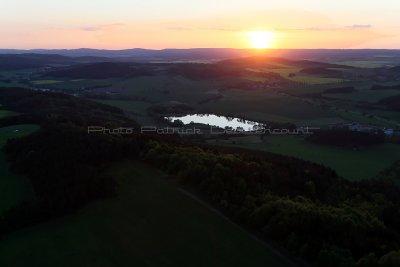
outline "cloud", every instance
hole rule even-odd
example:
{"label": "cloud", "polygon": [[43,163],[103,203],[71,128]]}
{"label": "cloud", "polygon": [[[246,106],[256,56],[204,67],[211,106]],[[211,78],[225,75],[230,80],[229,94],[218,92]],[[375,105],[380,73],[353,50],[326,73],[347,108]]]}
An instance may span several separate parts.
{"label": "cloud", "polygon": [[125,26],[125,24],[121,23],[113,23],[111,24],[107,24],[95,25],[91,25],[80,27],[79,29],[83,31],[95,32],[98,31],[111,30],[117,28],[119,28]]}
{"label": "cloud", "polygon": [[191,31],[195,30],[206,31],[217,31],[232,32],[236,32],[241,31],[241,29],[235,28],[214,27],[184,27],[177,26],[173,27],[169,27],[166,29],[170,30],[179,31]]}
{"label": "cloud", "polygon": [[347,28],[354,29],[368,29],[372,28],[372,25],[368,24],[353,24],[355,25],[347,26]]}
{"label": "cloud", "polygon": [[175,27],[170,27],[166,28],[169,30],[178,31],[190,31],[195,29],[191,27],[185,27],[177,26],[173,26]]}
{"label": "cloud", "polygon": [[279,31],[333,31],[352,30],[360,30],[369,29],[373,28],[373,26],[369,24],[353,24],[355,25],[345,26],[340,26],[320,27],[316,27],[296,28],[277,28],[274,30]]}

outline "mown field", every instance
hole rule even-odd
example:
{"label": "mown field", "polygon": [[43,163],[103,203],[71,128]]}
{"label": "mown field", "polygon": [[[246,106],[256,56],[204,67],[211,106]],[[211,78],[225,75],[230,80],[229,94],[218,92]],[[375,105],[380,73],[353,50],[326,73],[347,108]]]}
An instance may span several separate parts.
{"label": "mown field", "polygon": [[151,105],[150,103],[142,101],[117,100],[93,100],[95,101],[104,104],[112,106],[117,107],[125,111],[125,113],[135,119],[135,121],[136,121],[142,125],[155,125],[154,119],[149,116],[147,112],[147,110]]}
{"label": "mown field", "polygon": [[37,80],[32,82],[32,83],[36,85],[49,85],[59,83],[63,81],[55,80]]}
{"label": "mown field", "polygon": [[351,60],[339,61],[335,63],[345,65],[356,67],[365,68],[375,68],[387,66],[395,66],[397,63],[389,59],[387,60],[380,59],[370,60],[364,60],[358,59],[360,60]]}
{"label": "mown field", "polygon": [[1,109],[0,110],[0,118],[2,118],[15,115],[16,113],[12,111]]}
{"label": "mown field", "polygon": [[338,94],[324,94],[327,96],[331,98],[335,98],[339,99],[355,101],[364,102],[376,103],[378,101],[391,96],[399,95],[400,91],[398,90],[361,90],[359,91],[350,93]]}
{"label": "mown field", "polygon": [[277,94],[273,92],[263,91],[253,91],[233,90],[224,93],[224,98],[219,101],[207,103],[201,107],[205,110],[209,110],[216,113],[238,115],[255,120],[261,120],[283,122],[300,122],[304,121],[331,118],[336,115],[329,110],[325,110],[320,107],[298,98],[294,98]]}
{"label": "mown field", "polygon": [[118,197],[112,199],[104,200],[91,204],[75,214],[14,233],[0,241],[0,266],[108,266],[275,266],[290,266],[285,260],[275,254],[262,243],[256,240],[243,230],[179,189],[166,179],[165,175],[145,165],[133,162],[127,162],[115,165],[111,171],[119,181]]}
{"label": "mown field", "polygon": [[355,122],[383,127],[399,127],[400,125],[398,119],[399,112],[394,112],[378,110],[355,109],[343,108],[338,108],[334,110],[334,111],[338,117],[344,121],[351,122]]}
{"label": "mown field", "polygon": [[[278,68],[269,68],[249,69],[253,71],[266,72],[271,72],[279,74],[283,77],[290,80],[297,82],[305,83],[311,85],[335,84],[345,81],[343,79],[335,78],[319,77],[315,75],[307,75],[299,73],[302,69],[303,68],[286,65],[282,65]],[[293,76],[289,76],[290,74],[294,74]]]}
{"label": "mown field", "polygon": [[[0,193],[1,198],[0,205],[0,214],[24,200],[28,199],[33,196],[31,187],[28,181],[23,177],[14,174],[9,171],[9,164],[5,161],[5,156],[2,150],[0,150]],[[39,126],[35,125],[15,125],[8,127],[0,128],[0,149],[2,148],[8,139],[13,138],[17,138],[31,133],[37,130]]]}
{"label": "mown field", "polygon": [[25,70],[4,71],[0,71],[0,88],[3,87],[15,87],[26,86],[26,84],[21,80],[25,80],[28,79],[29,75],[35,70],[32,69],[23,69]]}
{"label": "mown field", "polygon": [[271,136],[265,137],[263,141],[257,136],[244,137],[232,138],[228,140],[208,141],[212,144],[235,146],[257,150],[260,150],[299,158],[324,165],[333,169],[341,176],[350,180],[359,180],[371,178],[375,176],[383,170],[390,167],[395,161],[400,159],[400,145],[387,143],[359,150],[354,150],[329,146],[325,146],[313,144],[305,140],[301,137],[291,136]]}

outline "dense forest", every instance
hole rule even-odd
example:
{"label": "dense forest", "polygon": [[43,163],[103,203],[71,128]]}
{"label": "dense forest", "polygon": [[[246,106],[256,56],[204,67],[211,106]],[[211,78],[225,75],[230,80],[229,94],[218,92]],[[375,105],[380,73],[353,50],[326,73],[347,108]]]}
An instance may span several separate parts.
{"label": "dense forest", "polygon": [[350,86],[348,87],[341,87],[326,89],[324,92],[324,93],[329,94],[338,94],[349,93],[356,92],[356,89],[354,87]]}
{"label": "dense forest", "polygon": [[95,125],[104,126],[121,126],[138,127],[137,123],[129,119],[125,116],[123,111],[117,108],[61,93],[35,91],[27,89],[17,88],[2,88],[0,95],[0,102],[4,108],[18,112],[20,115],[0,119],[0,125],[5,126],[17,123],[35,123],[39,124],[60,123],[70,123],[74,125],[83,126]]}
{"label": "dense forest", "polygon": [[289,157],[240,149],[194,145],[176,136],[163,137],[137,134],[127,135],[89,134],[86,126],[96,123],[120,126],[135,123],[125,117],[120,110],[66,95],[31,91],[14,88],[0,92],[0,102],[8,108],[25,114],[29,114],[41,124],[41,130],[29,136],[8,141],[5,151],[13,171],[27,176],[34,187],[35,201],[24,203],[6,213],[0,220],[0,233],[4,235],[13,230],[71,212],[96,199],[113,196],[117,185],[113,177],[106,175],[104,171],[110,163],[126,159],[132,159],[144,161],[168,173],[187,189],[191,190],[212,204],[234,221],[263,238],[272,241],[292,254],[318,266],[400,266],[400,230],[400,190],[397,185],[400,178],[397,165],[375,179],[351,182],[340,177],[332,170],[320,165]]}
{"label": "dense forest", "polygon": [[396,111],[400,111],[400,97],[398,94],[397,96],[393,96],[382,99],[379,103],[384,105],[389,109]]}
{"label": "dense forest", "polygon": [[4,70],[8,71],[13,70],[22,70],[47,67],[56,66],[65,66],[73,64],[77,64],[95,62],[110,61],[110,59],[97,57],[90,57],[86,56],[82,57],[71,57],[63,56],[55,54],[47,54],[49,55],[41,54],[37,54],[33,53],[31,54],[10,54],[0,55],[0,70]]}
{"label": "dense forest", "polygon": [[238,68],[234,66],[221,66],[218,64],[193,64],[187,63],[189,64],[179,64],[172,67],[169,71],[170,74],[176,75],[180,75],[187,78],[195,80],[210,79],[216,79],[226,77],[238,77],[242,75],[245,70]]}
{"label": "dense forest", "polygon": [[300,73],[305,74],[317,75],[321,75],[325,77],[340,77],[344,74],[341,71],[333,69],[323,68],[317,67],[315,68],[306,68],[301,70]]}
{"label": "dense forest", "polygon": [[352,148],[366,147],[383,143],[385,140],[385,135],[381,132],[372,133],[351,131],[344,129],[332,129],[328,130],[323,130],[315,131],[315,133],[307,138],[308,141],[318,144]]}
{"label": "dense forest", "polygon": [[149,67],[147,68],[145,64],[136,66],[136,64],[111,62],[99,62],[101,63],[85,64],[72,66],[61,69],[58,69],[50,71],[45,74],[47,76],[54,77],[58,77],[78,79],[104,79],[121,77],[125,78],[129,77],[144,76],[148,76],[153,75],[153,71]]}
{"label": "dense forest", "polygon": [[384,85],[376,84],[371,87],[371,90],[400,90],[400,84],[392,85]]}

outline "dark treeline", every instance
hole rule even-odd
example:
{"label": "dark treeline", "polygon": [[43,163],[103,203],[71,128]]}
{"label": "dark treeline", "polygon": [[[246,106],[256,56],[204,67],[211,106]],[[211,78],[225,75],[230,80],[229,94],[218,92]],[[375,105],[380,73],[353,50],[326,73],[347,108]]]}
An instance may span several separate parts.
{"label": "dark treeline", "polygon": [[182,183],[189,185],[208,197],[211,202],[219,207],[232,219],[285,247],[294,254],[322,266],[353,266],[356,260],[375,252],[374,259],[399,249],[399,239],[400,223],[398,211],[400,207],[400,192],[392,180],[387,179],[373,180],[353,183],[340,178],[332,171],[323,167],[296,159],[267,154],[236,151],[221,151],[217,149],[205,150],[198,147],[186,147],[153,142],[152,147],[146,154],[146,159],[165,171],[178,177]]}
{"label": "dark treeline", "polygon": [[[145,161],[173,176],[181,183],[206,199],[230,218],[248,229],[286,249],[291,253],[321,267],[354,266],[358,261],[357,266],[399,266],[400,232],[400,191],[396,184],[400,178],[396,168],[376,179],[353,182],[338,177],[334,171],[320,165],[285,156],[239,149],[192,145],[172,136],[167,138],[162,136],[130,135],[125,136],[98,134],[88,134],[85,125],[101,119],[109,123],[114,118],[119,122],[128,122],[117,110],[105,112],[106,108],[91,102],[92,108],[74,106],[75,99],[53,94],[33,92],[23,94],[22,98],[5,96],[0,91],[0,102],[23,110],[22,103],[31,103],[30,108],[39,109],[34,111],[26,109],[26,113],[31,112],[41,119],[41,130],[29,136],[9,141],[4,149],[13,171],[26,176],[33,185],[35,198],[6,212],[0,220],[0,233],[5,234],[16,229],[72,212],[96,199],[114,196],[117,183],[106,171],[110,163],[126,159],[132,159]],[[53,113],[65,116],[64,120],[48,120]],[[46,102],[55,100],[55,107]],[[42,99],[42,105],[38,104],[35,99]],[[88,119],[80,118],[87,112]],[[95,110],[103,110],[94,116]]]}
{"label": "dark treeline", "polygon": [[101,126],[121,126],[138,127],[137,123],[129,119],[124,115],[123,111],[118,108],[102,104],[65,94],[61,93],[55,93],[36,91],[19,88],[2,88],[0,95],[0,103],[7,109],[15,111],[22,114],[16,117],[0,119],[0,125],[10,125],[13,119],[25,123],[47,124],[50,123],[71,123],[80,126],[96,125]]}
{"label": "dark treeline", "polygon": [[308,141],[319,144],[351,148],[365,147],[369,146],[383,143],[385,141],[385,137],[382,132],[376,133],[371,133],[359,132],[341,129],[334,129],[330,130],[323,130],[317,131],[312,135],[307,138]]}
{"label": "dark treeline", "polygon": [[[389,179],[396,180],[400,179],[400,158],[398,161],[394,163],[391,167],[385,170],[380,173],[380,177],[383,178]],[[399,219],[400,221],[400,216]]]}
{"label": "dark treeline", "polygon": [[327,89],[323,92],[325,93],[328,94],[338,94],[349,93],[356,92],[355,88],[351,86],[349,87],[340,87]]}
{"label": "dark treeline", "polygon": [[29,178],[34,190],[35,198],[3,214],[0,232],[5,232],[53,217],[71,212],[92,200],[112,195],[115,182],[112,178],[105,175],[104,168],[108,163],[119,159],[125,149],[130,149],[130,146],[122,142],[116,142],[116,136],[88,136],[86,127],[90,125],[95,126],[111,127],[120,126],[138,127],[137,123],[125,117],[122,110],[60,93],[42,92],[18,88],[4,88],[0,93],[0,103],[7,109],[19,112],[16,116],[1,118],[0,123],[1,127],[18,124],[32,123],[41,125],[41,131],[21,139],[9,140],[4,149],[13,171]]}
{"label": "dark treeline", "polygon": [[216,79],[228,77],[240,77],[245,73],[245,69],[239,68],[235,66],[223,66],[219,64],[203,64],[187,63],[185,64],[177,64],[171,67],[169,71],[170,74],[183,76],[184,77],[195,80],[212,79]]}
{"label": "dark treeline", "polygon": [[35,196],[33,200],[27,201],[3,214],[0,226],[0,232],[6,232],[60,215],[69,213],[95,199],[111,196],[114,192],[115,182],[112,177],[106,176],[104,170],[106,163],[119,157],[117,151],[123,149],[109,136],[89,136],[81,129],[69,125],[45,126],[40,131],[22,139],[9,140],[4,149],[8,159],[11,163],[11,170],[28,178],[33,187]]}
{"label": "dark treeline", "polygon": [[76,64],[95,62],[111,61],[111,59],[99,57],[85,56],[71,57],[54,54],[53,53],[47,54],[23,53],[19,54],[0,54],[0,70],[4,71],[17,70],[31,69],[47,67],[56,66],[64,66]]}
{"label": "dark treeline", "polygon": [[301,70],[300,73],[302,74],[317,75],[321,75],[327,77],[341,77],[343,76],[343,72],[335,69],[323,68],[319,67],[316,67],[312,68],[306,68]]}
{"label": "dark treeline", "polygon": [[125,77],[125,78],[141,76],[149,76],[154,75],[154,71],[149,65],[143,64],[120,63],[112,62],[103,62],[99,63],[76,65],[64,68],[56,69],[48,72],[44,75],[51,77],[71,78],[78,79],[99,79],[118,78]]}
{"label": "dark treeline", "polygon": [[44,67],[48,66],[52,64],[71,64],[75,61],[71,58],[58,55],[48,55],[26,54],[12,54],[10,55],[0,55],[0,70],[4,70],[6,71],[11,70],[15,70],[30,69]]}
{"label": "dark treeline", "polygon": [[[213,79],[215,80],[225,78],[233,78],[237,79],[250,76],[268,78],[265,80],[270,81],[290,83],[291,82],[285,79],[280,75],[272,72],[258,72],[249,70],[243,66],[234,64],[232,65],[226,64],[223,62],[219,63],[209,64],[202,64],[190,63],[170,65],[168,71],[169,74],[182,76],[189,79],[196,80],[208,80]],[[260,84],[256,82],[252,82],[244,79],[245,80],[241,80],[243,88],[247,88],[258,84]],[[248,84],[243,84],[246,80]]]}
{"label": "dark treeline", "polygon": [[384,105],[389,109],[397,111],[400,111],[400,95],[395,95],[397,96],[393,96],[385,98],[379,101],[379,103]]}
{"label": "dark treeline", "polygon": [[392,85],[384,85],[376,84],[371,87],[371,90],[400,90],[400,84]]}

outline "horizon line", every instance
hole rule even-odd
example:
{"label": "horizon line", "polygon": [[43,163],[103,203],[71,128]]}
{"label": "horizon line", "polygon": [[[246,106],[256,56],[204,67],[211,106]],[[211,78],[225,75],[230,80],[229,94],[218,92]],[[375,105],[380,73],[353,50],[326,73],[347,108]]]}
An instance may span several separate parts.
{"label": "horizon line", "polygon": [[145,48],[141,47],[125,48],[118,49],[104,48],[78,47],[80,48],[0,48],[0,50],[20,50],[24,51],[43,50],[95,50],[112,51],[135,50],[149,50],[153,51],[176,50],[205,50],[209,49],[230,50],[235,50],[262,51],[269,51],[290,50],[339,50],[337,51],[344,50],[400,50],[400,46],[399,48],[269,48],[265,49],[247,48],[240,48],[218,47],[203,47],[181,48]]}

